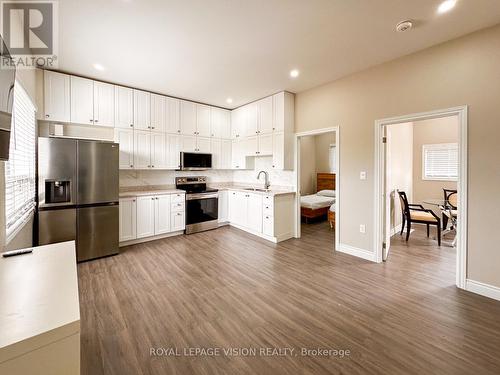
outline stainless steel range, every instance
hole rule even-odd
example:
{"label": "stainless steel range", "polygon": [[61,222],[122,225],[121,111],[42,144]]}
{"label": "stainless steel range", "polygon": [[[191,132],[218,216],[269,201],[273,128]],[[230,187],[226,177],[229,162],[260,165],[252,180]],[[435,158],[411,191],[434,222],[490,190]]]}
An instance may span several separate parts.
{"label": "stainless steel range", "polygon": [[218,190],[206,188],[206,176],[197,176],[193,177],[177,177],[175,180],[177,189],[186,190],[186,226],[185,233],[189,234],[218,228]]}

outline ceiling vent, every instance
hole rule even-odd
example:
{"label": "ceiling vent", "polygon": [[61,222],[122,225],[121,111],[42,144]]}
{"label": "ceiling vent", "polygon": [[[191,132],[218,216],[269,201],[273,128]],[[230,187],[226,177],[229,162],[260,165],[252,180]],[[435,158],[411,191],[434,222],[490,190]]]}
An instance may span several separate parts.
{"label": "ceiling vent", "polygon": [[413,27],[413,22],[409,20],[404,20],[406,21],[402,21],[396,25],[396,31],[399,32],[405,32],[409,30]]}

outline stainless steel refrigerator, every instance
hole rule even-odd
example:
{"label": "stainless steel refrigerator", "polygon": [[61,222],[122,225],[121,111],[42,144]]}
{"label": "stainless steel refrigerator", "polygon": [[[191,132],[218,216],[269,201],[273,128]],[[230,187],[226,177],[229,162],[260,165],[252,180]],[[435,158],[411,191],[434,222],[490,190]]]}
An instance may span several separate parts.
{"label": "stainless steel refrigerator", "polygon": [[119,145],[111,142],[61,138],[50,138],[40,137],[38,141],[38,244],[42,245],[76,239],[77,261],[83,261],[119,253]]}

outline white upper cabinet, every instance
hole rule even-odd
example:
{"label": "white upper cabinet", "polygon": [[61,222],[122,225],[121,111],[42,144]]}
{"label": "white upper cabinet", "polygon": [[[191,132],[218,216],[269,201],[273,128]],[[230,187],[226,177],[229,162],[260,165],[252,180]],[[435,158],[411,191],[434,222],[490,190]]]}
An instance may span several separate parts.
{"label": "white upper cabinet", "polygon": [[194,135],[190,136],[182,136],[182,145],[181,150],[184,152],[196,152],[197,150],[197,137]]}
{"label": "white upper cabinet", "polygon": [[244,106],[239,108],[231,111],[231,138],[234,139],[243,137],[245,135],[246,113]]}
{"label": "white upper cabinet", "polygon": [[44,105],[45,119],[51,121],[70,122],[70,109],[71,105],[70,98],[70,76],[65,74],[44,70]]}
{"label": "white upper cabinet", "polygon": [[180,124],[181,124],[180,128],[182,135],[196,135],[197,121],[196,117],[197,111],[196,104],[192,102],[181,100],[180,103]]}
{"label": "white upper cabinet", "polygon": [[164,169],[168,167],[167,158],[168,155],[166,141],[166,136],[164,133],[152,132],[150,139],[150,162],[151,168],[160,169]]}
{"label": "white upper cabinet", "polygon": [[273,97],[268,97],[263,99],[262,99],[257,102],[258,108],[258,114],[259,118],[258,125],[258,130],[259,134],[268,134],[272,133],[273,129]]}
{"label": "white upper cabinet", "polygon": [[210,138],[204,137],[197,137],[197,152],[204,153],[211,153],[211,142]]}
{"label": "white upper cabinet", "polygon": [[232,152],[231,145],[231,140],[228,140],[225,139],[221,140],[221,148],[219,162],[219,169],[230,169],[232,168],[231,163]]}
{"label": "white upper cabinet", "polygon": [[280,132],[285,130],[285,98],[286,92],[281,92],[272,96],[273,104],[273,131]]}
{"label": "white upper cabinet", "polygon": [[166,127],[165,131],[168,133],[177,133],[177,134],[181,133],[180,114],[180,99],[170,98],[166,97]]}
{"label": "white upper cabinet", "polygon": [[134,131],[131,129],[120,129],[118,128],[114,130],[114,141],[119,144],[119,169],[134,169]]}
{"label": "white upper cabinet", "polygon": [[211,107],[206,105],[196,104],[196,123],[197,125],[196,134],[202,137],[210,137],[211,135],[210,125],[211,119]]}
{"label": "white upper cabinet", "polygon": [[167,159],[167,163],[166,168],[175,170],[180,168],[180,154],[182,147],[182,136],[173,134],[167,134],[166,137]]}
{"label": "white upper cabinet", "polygon": [[134,104],[134,128],[143,130],[150,129],[155,130],[151,125],[151,94],[148,92],[133,89],[134,94],[133,98]]}
{"label": "white upper cabinet", "polygon": [[221,140],[217,138],[212,138],[211,141],[212,164],[212,168],[217,169],[221,169],[220,164],[221,166]]}
{"label": "white upper cabinet", "polygon": [[133,90],[129,88],[118,86],[114,86],[115,92],[115,127],[126,128],[134,128],[134,97]]}
{"label": "white upper cabinet", "polygon": [[211,136],[215,138],[230,139],[231,137],[231,124],[230,111],[224,110],[219,108],[211,107]]}
{"label": "white upper cabinet", "polygon": [[280,170],[284,169],[285,165],[285,161],[284,146],[285,144],[284,133],[274,133],[273,136],[273,163],[272,165],[273,169]]}
{"label": "white upper cabinet", "polygon": [[151,133],[148,131],[139,131],[135,130],[134,133],[134,169],[148,169],[151,165],[150,161],[151,149]]}
{"label": "white upper cabinet", "polygon": [[151,129],[158,132],[162,132],[166,131],[167,125],[167,97],[155,94],[151,94]]}
{"label": "white upper cabinet", "polygon": [[93,82],[92,80],[73,76],[72,75],[70,80],[71,84],[71,122],[74,123],[92,125],[94,124],[93,93],[94,93]]}
{"label": "white upper cabinet", "polygon": [[94,81],[93,87],[94,91],[93,97],[94,107],[94,124],[101,126],[107,126],[111,127],[114,126],[115,107],[114,90],[114,86],[110,84]]}
{"label": "white upper cabinet", "polygon": [[258,154],[262,156],[266,156],[273,155],[273,135],[271,134],[264,134],[259,136]]}
{"label": "white upper cabinet", "polygon": [[248,105],[244,107],[246,113],[245,136],[248,137],[254,136],[258,134],[259,106],[257,101]]}

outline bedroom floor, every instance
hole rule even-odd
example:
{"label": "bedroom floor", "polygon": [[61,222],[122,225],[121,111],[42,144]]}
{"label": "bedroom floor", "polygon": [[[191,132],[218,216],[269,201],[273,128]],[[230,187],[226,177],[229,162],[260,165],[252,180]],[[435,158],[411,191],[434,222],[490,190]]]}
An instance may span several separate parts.
{"label": "bedroom floor", "polygon": [[330,243],[332,244],[332,249],[335,250],[335,230],[330,228],[330,223],[326,220],[315,220],[317,221],[307,223],[303,222],[301,224],[301,239],[308,240],[314,239],[316,241]]}

